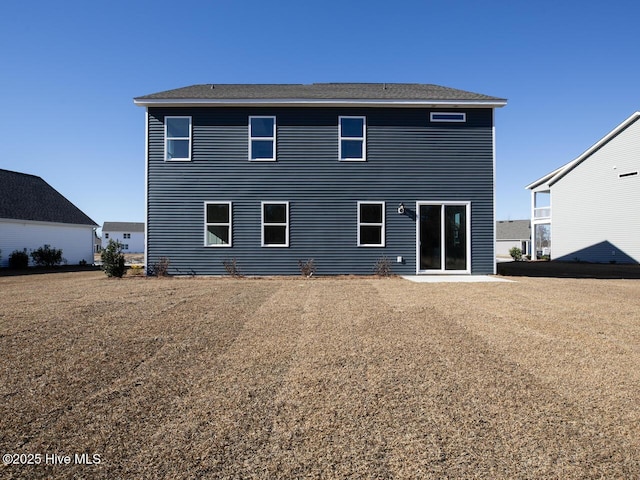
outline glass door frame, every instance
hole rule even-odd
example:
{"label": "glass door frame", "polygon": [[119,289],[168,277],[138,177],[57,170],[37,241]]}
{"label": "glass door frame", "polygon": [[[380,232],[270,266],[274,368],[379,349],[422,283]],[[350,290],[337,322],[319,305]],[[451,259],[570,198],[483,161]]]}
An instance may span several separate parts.
{"label": "glass door frame", "polygon": [[[422,275],[429,274],[434,275],[471,274],[471,201],[416,201],[416,273]],[[421,253],[420,250],[420,206],[441,206],[441,238],[441,269],[436,269],[420,270],[420,264]],[[465,206],[466,228],[466,270],[446,270],[445,234],[445,217],[444,206]]]}

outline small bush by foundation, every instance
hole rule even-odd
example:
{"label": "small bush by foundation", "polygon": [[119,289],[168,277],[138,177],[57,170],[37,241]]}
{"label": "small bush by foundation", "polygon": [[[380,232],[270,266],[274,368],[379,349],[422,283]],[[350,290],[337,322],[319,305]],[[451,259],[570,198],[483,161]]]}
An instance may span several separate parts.
{"label": "small bush by foundation", "polygon": [[121,278],[124,274],[126,269],[125,264],[125,258],[122,252],[123,245],[120,242],[110,239],[106,248],[101,253],[101,259],[103,263],[102,268],[105,273],[108,277],[112,277]]}

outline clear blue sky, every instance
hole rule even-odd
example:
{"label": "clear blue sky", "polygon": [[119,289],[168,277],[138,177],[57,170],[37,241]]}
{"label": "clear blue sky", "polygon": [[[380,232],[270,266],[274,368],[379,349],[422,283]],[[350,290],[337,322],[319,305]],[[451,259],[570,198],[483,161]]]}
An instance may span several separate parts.
{"label": "clear blue sky", "polygon": [[636,0],[611,2],[490,0],[412,1],[216,1],[115,0],[109,1],[5,1],[0,14],[0,167],[41,176],[99,224],[105,221],[144,221],[144,109],[133,105],[132,97],[199,83],[417,82],[437,84],[509,99],[507,106],[496,111],[497,219],[529,218],[529,196],[524,186],[579,155],[635,111],[640,110],[640,58],[638,34],[640,3]]}

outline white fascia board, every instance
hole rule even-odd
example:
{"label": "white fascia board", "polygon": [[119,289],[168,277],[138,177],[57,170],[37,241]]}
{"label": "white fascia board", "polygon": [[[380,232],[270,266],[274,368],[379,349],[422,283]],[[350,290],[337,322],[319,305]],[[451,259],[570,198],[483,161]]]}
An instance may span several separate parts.
{"label": "white fascia board", "polygon": [[535,181],[525,187],[525,189],[532,190],[546,183],[558,173],[568,165],[565,165],[549,173]]}
{"label": "white fascia board", "polygon": [[620,124],[600,140],[579,156],[570,162],[562,166],[525,187],[525,189],[533,190],[546,182],[546,187],[550,187],[558,181],[577,165],[586,159],[596,151],[601,148],[617,135],[640,117],[640,111],[637,111]]}
{"label": "white fascia board", "polygon": [[637,111],[620,124],[596,143],[574,160],[561,168],[559,172],[548,182],[550,187],[567,174],[571,170],[609,142],[612,139],[634,122],[640,117],[640,111]]}
{"label": "white fascia board", "polygon": [[83,228],[89,228],[96,229],[101,227],[96,225],[55,222],[32,220],[9,218],[0,218],[0,223],[26,224],[37,225],[53,226],[60,227]]}
{"label": "white fascia board", "polygon": [[415,100],[393,99],[275,99],[139,99],[133,99],[136,106],[148,107],[169,106],[173,107],[188,106],[305,106],[332,107],[339,106],[362,107],[382,106],[401,107],[452,107],[481,108],[499,108],[505,106],[507,102],[499,100]]}

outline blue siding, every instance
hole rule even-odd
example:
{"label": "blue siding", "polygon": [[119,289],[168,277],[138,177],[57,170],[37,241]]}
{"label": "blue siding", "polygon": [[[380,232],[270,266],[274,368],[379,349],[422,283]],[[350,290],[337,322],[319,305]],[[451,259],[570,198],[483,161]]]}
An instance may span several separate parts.
{"label": "blue siding", "polygon": [[[472,274],[493,273],[494,255],[492,109],[466,109],[467,123],[430,123],[428,108],[203,108],[148,108],[148,261],[151,266],[162,256],[170,259],[172,273],[224,274],[222,260],[236,258],[242,274],[299,274],[298,259],[314,258],[318,274],[371,274],[376,259],[385,256],[392,260],[394,273],[411,274],[416,273],[416,229],[415,210],[417,201],[471,201]],[[286,248],[261,248],[260,201],[290,201],[290,246]],[[193,119],[193,157],[191,162],[164,162],[163,120],[165,115],[191,115]],[[367,162],[338,162],[338,115],[367,115]],[[277,115],[277,162],[249,162],[248,157],[248,119],[249,115]],[[233,201],[233,246],[229,248],[204,247],[204,201]],[[357,247],[357,201],[386,201],[386,247]],[[396,208],[401,201],[407,208],[407,215],[397,215]],[[405,257],[405,264],[394,263],[398,255]]]}

